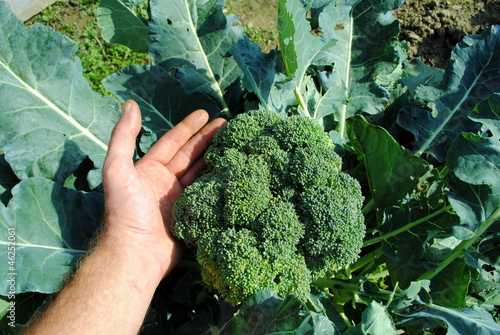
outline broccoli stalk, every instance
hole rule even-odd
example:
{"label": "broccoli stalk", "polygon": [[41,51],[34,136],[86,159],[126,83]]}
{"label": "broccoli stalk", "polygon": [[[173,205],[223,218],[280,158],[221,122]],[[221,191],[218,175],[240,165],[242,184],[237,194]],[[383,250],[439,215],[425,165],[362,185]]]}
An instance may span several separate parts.
{"label": "broccoli stalk", "polygon": [[310,118],[299,116],[286,117],[276,113],[261,111],[253,111],[240,115],[232,120],[216,134],[205,156],[207,171],[187,188],[174,207],[172,233],[195,250],[205,283],[217,290],[226,301],[237,305],[259,290],[270,289],[283,296],[293,293],[305,302],[309,298],[311,282],[329,273],[355,262],[362,246],[365,233],[364,220],[361,209],[364,200],[359,184],[355,179],[340,171],[341,159],[334,151],[332,142],[319,124]]}

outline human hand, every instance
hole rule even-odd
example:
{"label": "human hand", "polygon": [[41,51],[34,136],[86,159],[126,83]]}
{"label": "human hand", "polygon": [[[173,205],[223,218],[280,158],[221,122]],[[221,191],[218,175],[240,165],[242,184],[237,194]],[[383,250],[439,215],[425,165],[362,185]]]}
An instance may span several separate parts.
{"label": "human hand", "polygon": [[205,166],[202,156],[215,133],[226,121],[222,119],[217,119],[207,124],[208,116],[207,112],[199,110],[192,113],[158,140],[144,156],[134,165],[132,160],[136,143],[136,139],[141,127],[141,117],[138,105],[129,99],[123,106],[123,114],[113,130],[103,170],[103,182],[105,197],[106,224],[102,239],[108,240],[110,245],[122,246],[132,249],[145,264],[151,264],[151,269],[159,281],[172,269],[180,258],[181,250],[180,243],[170,233],[172,207],[186,186],[192,183]]}

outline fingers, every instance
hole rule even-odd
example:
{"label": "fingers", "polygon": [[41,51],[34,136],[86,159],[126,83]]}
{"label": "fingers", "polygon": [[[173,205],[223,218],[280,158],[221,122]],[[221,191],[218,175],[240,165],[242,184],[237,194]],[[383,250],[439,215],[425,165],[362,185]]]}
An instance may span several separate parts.
{"label": "fingers", "polygon": [[180,178],[179,176],[179,182],[183,188],[184,188],[192,184],[196,179],[202,172],[207,167],[204,159],[202,158],[196,161]]}
{"label": "fingers", "polygon": [[204,161],[199,159],[204,153],[210,144],[217,130],[228,122],[222,118],[218,118],[209,123],[196,134],[180,149],[166,166],[169,170],[171,172],[179,178],[182,176],[181,184],[185,186],[191,183],[195,178],[205,167]]}
{"label": "fingers", "polygon": [[175,154],[183,147],[186,142],[204,126],[208,120],[208,113],[203,110],[198,110],[190,114],[158,140],[149,150],[144,156],[143,159],[148,160],[153,160],[159,162],[164,165],[167,165]]}
{"label": "fingers", "polygon": [[136,138],[139,133],[141,126],[141,116],[139,107],[133,100],[127,100],[122,107],[122,114],[119,120],[113,129],[104,166],[104,171],[108,170],[110,165],[114,165],[113,170],[117,167],[121,166],[125,167],[129,166],[133,166],[133,159],[135,148]]}

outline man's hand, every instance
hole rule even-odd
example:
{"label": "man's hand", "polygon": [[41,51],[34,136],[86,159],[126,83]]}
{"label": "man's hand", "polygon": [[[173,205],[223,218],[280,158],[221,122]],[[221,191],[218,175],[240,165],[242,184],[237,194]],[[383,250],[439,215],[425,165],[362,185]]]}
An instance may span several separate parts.
{"label": "man's hand", "polygon": [[193,182],[204,167],[202,156],[217,129],[226,123],[223,119],[217,119],[206,125],[209,116],[203,111],[195,111],[162,137],[158,141],[136,165],[132,164],[137,135],[141,127],[140,109],[134,101],[127,101],[123,107],[123,113],[113,131],[103,171],[106,216],[104,231],[93,251],[85,258],[75,275],[44,313],[25,330],[25,334],[137,334],[157,286],[163,277],[174,267],[180,256],[180,245],[170,234],[172,207],[186,186]]}
{"label": "man's hand", "polygon": [[191,114],[161,138],[134,167],[132,160],[137,136],[141,127],[139,106],[130,99],[123,105],[123,115],[114,129],[103,171],[103,182],[105,194],[106,228],[103,238],[116,239],[125,239],[128,245],[144,257],[144,261],[155,265],[153,269],[161,279],[174,267],[180,256],[180,244],[170,235],[171,215],[172,207],[186,186],[191,184],[205,166],[201,158],[217,129],[226,122],[222,119],[217,119],[205,126],[209,116],[205,111],[199,110]]}

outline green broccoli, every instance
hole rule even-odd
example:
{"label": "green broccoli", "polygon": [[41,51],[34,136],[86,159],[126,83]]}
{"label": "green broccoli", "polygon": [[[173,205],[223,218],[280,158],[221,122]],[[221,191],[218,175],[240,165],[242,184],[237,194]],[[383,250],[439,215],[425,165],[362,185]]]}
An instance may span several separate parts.
{"label": "green broccoli", "polygon": [[205,173],[186,189],[174,207],[172,233],[195,250],[203,279],[210,286],[216,289],[226,301],[237,305],[259,290],[268,289],[273,290],[284,296],[292,292],[304,301],[308,298],[312,281],[355,261],[360,251],[365,231],[363,216],[361,210],[363,199],[359,183],[341,170],[341,159],[334,151],[332,141],[317,122],[309,118],[298,116],[287,117],[276,113],[261,111],[252,111],[238,116],[217,132],[205,156],[208,167]]}

